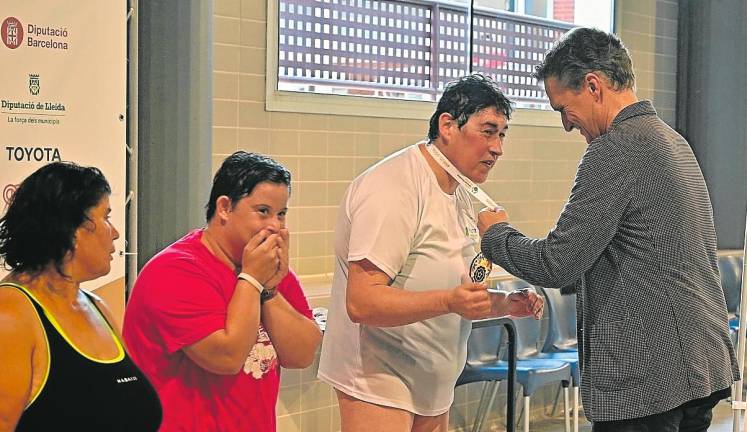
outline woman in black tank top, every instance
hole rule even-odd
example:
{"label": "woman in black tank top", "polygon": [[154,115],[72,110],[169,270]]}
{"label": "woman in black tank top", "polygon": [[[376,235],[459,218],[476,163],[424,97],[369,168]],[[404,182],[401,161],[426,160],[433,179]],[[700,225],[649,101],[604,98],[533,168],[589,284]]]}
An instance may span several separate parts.
{"label": "woman in black tank top", "polygon": [[161,423],[161,406],[153,387],[129,358],[114,327],[110,314],[99,298],[80,289],[80,284],[106,275],[110,271],[114,242],[120,236],[109,220],[109,184],[98,169],[58,162],[44,166],[23,181],[17,190],[6,213],[0,220],[0,260],[13,271],[0,284],[0,399],[0,431],[14,430],[24,431],[63,430],[88,431],[156,431]]}

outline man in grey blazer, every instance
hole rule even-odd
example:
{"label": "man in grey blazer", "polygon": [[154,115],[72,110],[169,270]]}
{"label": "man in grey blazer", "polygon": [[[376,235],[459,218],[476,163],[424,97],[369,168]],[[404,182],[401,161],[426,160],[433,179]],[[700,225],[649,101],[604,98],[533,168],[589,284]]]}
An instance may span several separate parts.
{"label": "man in grey blazer", "polygon": [[650,101],[638,101],[634,89],[634,73],[628,51],[616,36],[595,29],[581,28],[571,31],[553,46],[534,74],[543,83],[553,108],[560,112],[564,130],[578,129],[588,143],[567,203],[554,228],[542,239],[529,239],[509,224],[507,213],[501,209],[482,211],[479,217],[483,254],[516,276],[539,286],[571,289],[577,291],[578,329],[582,398],[586,416],[594,423],[593,431],[705,431],[710,426],[713,405],[729,395],[730,385],[740,376],[727,324],[727,313],[716,261],[716,241],[709,195],[699,167],[687,141],[659,118]]}

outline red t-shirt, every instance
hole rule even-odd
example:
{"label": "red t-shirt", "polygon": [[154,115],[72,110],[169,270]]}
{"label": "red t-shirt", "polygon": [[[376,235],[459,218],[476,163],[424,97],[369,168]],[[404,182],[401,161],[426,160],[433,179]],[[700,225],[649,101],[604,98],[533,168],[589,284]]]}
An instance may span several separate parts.
{"label": "red t-shirt", "polygon": [[[123,333],[130,355],[156,388],[163,406],[163,422],[160,431],[276,431],[275,409],[279,385],[279,366],[275,350],[264,328],[260,325],[256,342],[242,370],[236,375],[217,375],[205,370],[189,359],[182,349],[225,327],[227,308],[237,282],[234,271],[216,258],[201,242],[202,230],[195,230],[165,249],[149,261],[139,274],[126,309]],[[278,291],[299,312],[310,319],[312,315],[297,278],[291,271],[278,286]]]}

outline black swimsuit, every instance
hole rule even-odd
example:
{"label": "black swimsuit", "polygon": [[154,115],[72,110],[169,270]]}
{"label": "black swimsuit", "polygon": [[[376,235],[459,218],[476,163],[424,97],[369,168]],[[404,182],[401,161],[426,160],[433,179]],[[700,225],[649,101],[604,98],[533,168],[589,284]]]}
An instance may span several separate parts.
{"label": "black swimsuit", "polygon": [[[72,430],[77,431],[156,431],[160,425],[162,416],[161,406],[156,392],[142,373],[134,364],[114,335],[121,354],[113,360],[95,360],[77,351],[64,337],[53,323],[54,317],[47,313],[31,294],[22,287],[14,284],[2,284],[18,288],[30,299],[36,310],[46,334],[49,355],[47,376],[40,392],[22,414],[17,425],[16,431]],[[94,307],[96,302],[84,291]]]}

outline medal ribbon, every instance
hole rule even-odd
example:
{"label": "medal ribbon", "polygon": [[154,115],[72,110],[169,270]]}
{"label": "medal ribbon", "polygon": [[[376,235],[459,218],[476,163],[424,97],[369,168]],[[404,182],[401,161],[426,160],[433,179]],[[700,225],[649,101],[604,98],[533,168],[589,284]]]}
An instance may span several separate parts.
{"label": "medal ribbon", "polygon": [[458,170],[433,143],[422,142],[424,143],[426,148],[440,166],[446,170],[448,174],[467,190],[470,194],[487,207],[496,211],[504,209],[499,205],[486,193],[476,184]]}
{"label": "medal ribbon", "polygon": [[[472,195],[484,205],[496,211],[503,208],[496,203],[478,186],[458,170],[443,154],[433,143],[424,143],[426,148],[440,166]],[[492,264],[480,251],[472,261],[469,270],[470,277],[473,282],[479,283],[483,283],[491,272]]]}

